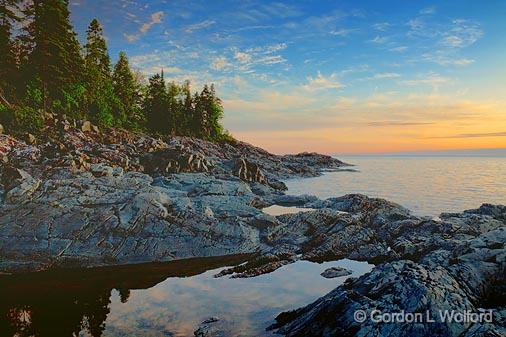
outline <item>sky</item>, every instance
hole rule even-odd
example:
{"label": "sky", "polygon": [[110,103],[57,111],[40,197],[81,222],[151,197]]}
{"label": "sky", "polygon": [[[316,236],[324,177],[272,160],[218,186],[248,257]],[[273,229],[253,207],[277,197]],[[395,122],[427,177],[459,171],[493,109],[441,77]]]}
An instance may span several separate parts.
{"label": "sky", "polygon": [[468,1],[329,1],[325,0],[275,1],[253,0],[233,1],[169,0],[165,1],[125,0],[110,1],[94,0],[71,0],[72,21],[82,42],[88,24],[95,16],[103,25],[111,56],[114,61],[120,51],[126,51],[132,66],[147,77],[163,69],[167,79],[179,82],[189,78],[195,91],[205,83],[214,83],[225,107],[224,125],[237,138],[279,153],[310,151],[339,154],[506,148],[506,0]]}

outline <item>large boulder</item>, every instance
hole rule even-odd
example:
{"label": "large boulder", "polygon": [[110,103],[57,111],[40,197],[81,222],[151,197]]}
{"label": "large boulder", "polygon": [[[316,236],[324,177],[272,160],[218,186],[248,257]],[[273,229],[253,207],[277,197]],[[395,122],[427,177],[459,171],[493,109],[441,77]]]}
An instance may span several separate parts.
{"label": "large boulder", "polygon": [[41,181],[32,177],[32,176],[25,171],[14,167],[9,165],[6,165],[3,170],[2,175],[2,182],[6,191],[5,196],[6,202],[11,203],[19,203],[25,201],[30,198],[35,191],[39,188]]}

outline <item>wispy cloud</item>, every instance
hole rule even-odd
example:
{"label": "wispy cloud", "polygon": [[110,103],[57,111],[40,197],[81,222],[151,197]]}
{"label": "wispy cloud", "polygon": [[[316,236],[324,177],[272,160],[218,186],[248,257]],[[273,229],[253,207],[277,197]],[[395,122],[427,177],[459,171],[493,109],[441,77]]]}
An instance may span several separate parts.
{"label": "wispy cloud", "polygon": [[150,30],[152,26],[156,24],[160,24],[164,15],[164,11],[159,11],[152,14],[149,21],[143,24],[142,25],[139,29],[138,33],[132,34],[123,33],[128,42],[133,42],[139,39],[141,35],[145,34],[146,33]]}
{"label": "wispy cloud", "polygon": [[334,30],[330,32],[331,35],[345,37],[349,35],[354,32],[358,31],[358,29],[351,29],[341,28],[343,29]]}
{"label": "wispy cloud", "polygon": [[506,132],[491,132],[487,133],[469,133],[459,134],[446,136],[430,137],[433,138],[477,138],[498,137],[506,137]]}
{"label": "wispy cloud", "polygon": [[374,39],[370,40],[370,42],[377,44],[383,44],[387,42],[388,40],[388,38],[386,37],[377,35]]}
{"label": "wispy cloud", "polygon": [[187,33],[191,33],[195,31],[205,29],[215,24],[217,22],[213,20],[206,20],[201,22],[187,26],[184,30]]}
{"label": "wispy cloud", "polygon": [[230,65],[226,57],[221,56],[216,58],[215,58],[211,64],[211,68],[215,70],[223,70],[229,67]]}
{"label": "wispy cloud", "polygon": [[445,66],[451,65],[458,66],[466,66],[471,64],[475,62],[475,60],[467,58],[459,57],[456,58],[447,52],[439,50],[434,52],[426,53],[422,54],[422,60],[433,62]]}
{"label": "wispy cloud", "polygon": [[468,20],[461,19],[457,19],[452,22],[452,28],[448,31],[444,33],[441,40],[441,44],[446,47],[455,48],[463,48],[474,44],[477,40],[483,36],[483,32],[479,24],[472,22]]}
{"label": "wispy cloud", "polygon": [[408,47],[406,46],[397,46],[399,47],[394,47],[389,49],[389,51],[395,52],[402,53],[408,50]]}
{"label": "wispy cloud", "polygon": [[436,123],[432,122],[419,122],[399,121],[378,121],[374,122],[370,122],[366,124],[369,126],[377,127],[390,126],[417,126],[432,125]]}
{"label": "wispy cloud", "polygon": [[391,24],[388,22],[380,22],[382,23],[377,23],[372,25],[373,29],[380,31],[384,31],[389,30],[387,29],[391,27]]}
{"label": "wispy cloud", "polygon": [[333,73],[328,76],[324,76],[319,71],[315,77],[311,77],[311,76],[307,78],[307,83],[302,87],[306,90],[311,92],[319,90],[326,90],[330,89],[337,90],[346,86],[340,82],[338,78],[337,74]]}
{"label": "wispy cloud", "polygon": [[436,7],[434,6],[430,6],[432,7],[427,7],[422,9],[419,13],[422,15],[428,15],[435,14],[436,12]]}
{"label": "wispy cloud", "polygon": [[401,77],[401,75],[397,73],[389,72],[386,72],[382,73],[377,73],[370,77],[367,77],[366,80],[373,80],[390,79],[397,78]]}
{"label": "wispy cloud", "polygon": [[436,73],[430,73],[428,74],[423,76],[416,79],[407,80],[401,81],[401,84],[410,85],[410,86],[423,85],[429,85],[433,87],[433,88],[437,88],[442,84],[444,84],[450,82],[450,79]]}

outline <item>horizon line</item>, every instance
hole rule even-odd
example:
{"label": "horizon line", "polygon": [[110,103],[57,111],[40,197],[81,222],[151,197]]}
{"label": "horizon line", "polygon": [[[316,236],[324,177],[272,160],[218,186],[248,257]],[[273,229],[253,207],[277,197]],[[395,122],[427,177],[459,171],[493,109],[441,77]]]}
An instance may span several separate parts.
{"label": "horizon line", "polygon": [[329,155],[336,156],[418,156],[486,156],[506,156],[506,148],[483,148],[481,149],[457,149],[435,150],[390,151],[372,152],[355,152],[351,153],[341,152],[342,153],[335,152],[329,153]]}

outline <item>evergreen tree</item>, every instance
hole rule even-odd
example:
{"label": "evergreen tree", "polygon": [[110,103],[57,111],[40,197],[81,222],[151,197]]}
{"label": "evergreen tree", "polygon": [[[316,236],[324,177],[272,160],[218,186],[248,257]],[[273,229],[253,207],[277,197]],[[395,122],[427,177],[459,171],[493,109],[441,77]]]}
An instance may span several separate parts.
{"label": "evergreen tree", "polygon": [[195,117],[195,113],[194,104],[190,88],[190,82],[186,80],[181,90],[183,96],[183,100],[182,109],[180,116],[180,135],[192,135],[192,126],[194,123]]}
{"label": "evergreen tree", "polygon": [[113,77],[112,75],[114,93],[121,103],[124,112],[126,116],[126,126],[130,126],[136,128],[142,123],[143,117],[140,113],[138,104],[140,99],[139,86],[135,77],[130,68],[128,59],[125,52],[120,52],[118,60],[114,68]]}
{"label": "evergreen tree", "polygon": [[196,136],[203,139],[211,139],[211,133],[209,123],[209,116],[211,104],[211,93],[210,89],[207,84],[206,84],[200,94],[195,97],[195,116],[197,120],[195,124],[196,130]]}
{"label": "evergreen tree", "polygon": [[178,85],[173,82],[168,84],[167,93],[167,104],[168,110],[166,114],[165,121],[167,128],[167,132],[170,134],[181,134],[180,131],[181,124],[182,106],[179,95],[180,95],[181,89]]}
{"label": "evergreen tree", "polygon": [[167,133],[166,117],[168,108],[166,86],[165,80],[163,74],[156,74],[149,79],[149,85],[148,85],[146,98],[144,104],[144,108],[146,113],[148,129],[156,133]]}
{"label": "evergreen tree", "polygon": [[33,19],[26,28],[25,42],[28,49],[27,67],[31,76],[35,78],[41,88],[44,108],[47,108],[51,100],[62,99],[67,89],[83,80],[83,62],[80,52],[80,47],[69,18],[68,0],[33,0],[26,13]]}
{"label": "evergreen tree", "polygon": [[103,36],[103,29],[97,19],[93,19],[89,25],[87,31],[87,42],[84,48],[84,57],[86,73],[86,82],[88,94],[89,116],[94,122],[102,126],[122,125],[125,120],[125,116],[123,107],[119,99],[115,96],[113,82],[111,75],[110,60],[105,39]]}
{"label": "evergreen tree", "polygon": [[97,19],[93,19],[90,24],[87,30],[87,42],[84,48],[85,50],[85,63],[88,74],[88,76],[97,76],[101,79],[108,79],[111,77],[110,62],[110,58],[108,54],[106,42],[103,36],[103,28]]}
{"label": "evergreen tree", "polygon": [[0,95],[4,96],[2,100],[13,99],[15,91],[17,74],[17,65],[15,49],[15,45],[12,39],[11,32],[13,22],[17,21],[18,19],[13,10],[17,7],[17,0],[0,0]]}
{"label": "evergreen tree", "polygon": [[213,83],[210,88],[210,93],[207,104],[207,109],[208,113],[207,116],[207,125],[209,132],[209,139],[215,141],[221,139],[224,133],[221,123],[224,113],[223,105],[220,99],[216,95],[215,89]]}

